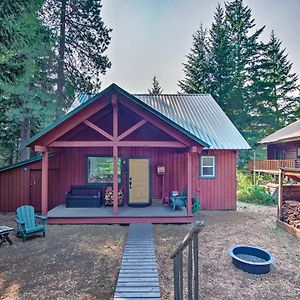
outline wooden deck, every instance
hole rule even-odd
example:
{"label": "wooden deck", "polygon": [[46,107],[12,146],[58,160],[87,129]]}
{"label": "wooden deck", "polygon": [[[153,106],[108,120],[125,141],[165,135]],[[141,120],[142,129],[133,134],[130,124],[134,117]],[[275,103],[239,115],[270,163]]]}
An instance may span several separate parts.
{"label": "wooden deck", "polygon": [[188,223],[192,222],[192,216],[188,216],[185,208],[179,208],[175,211],[172,210],[170,206],[159,206],[137,207],[119,207],[119,212],[117,216],[113,216],[113,207],[87,208],[68,208],[64,205],[60,205],[55,207],[48,212],[48,223],[51,224],[118,224],[141,223]]}
{"label": "wooden deck", "polygon": [[248,163],[248,170],[251,172],[255,171],[256,172],[268,173],[273,174],[278,174],[281,167],[282,168],[295,168],[296,166],[296,160],[250,160]]}

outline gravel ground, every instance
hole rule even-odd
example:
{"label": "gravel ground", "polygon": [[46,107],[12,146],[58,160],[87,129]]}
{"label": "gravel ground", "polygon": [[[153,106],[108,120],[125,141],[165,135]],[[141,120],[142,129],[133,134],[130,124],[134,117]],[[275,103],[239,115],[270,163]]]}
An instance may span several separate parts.
{"label": "gravel ground", "polygon": [[[283,230],[275,226],[276,207],[272,207],[239,203],[237,211],[212,212],[204,211],[195,216],[195,220],[203,220],[207,223],[204,231],[199,234],[200,259],[200,286],[203,299],[300,299],[300,240]],[[172,262],[168,256],[175,250],[177,245],[188,232],[190,225],[154,225],[154,232],[162,296],[162,300],[173,299]],[[244,244],[262,247],[271,252],[275,258],[275,262],[269,274],[263,275],[252,275],[237,269],[232,265],[227,249],[236,244]]]}
{"label": "gravel ground", "polygon": [[[0,247],[0,300],[27,299],[98,299],[105,300],[111,298],[116,284],[122,254],[127,234],[127,227],[116,225],[48,225],[47,230],[47,237],[34,237],[24,243],[13,235],[11,235],[14,245],[10,246],[6,243]],[[0,225],[7,225],[15,228],[14,214],[0,214]]]}

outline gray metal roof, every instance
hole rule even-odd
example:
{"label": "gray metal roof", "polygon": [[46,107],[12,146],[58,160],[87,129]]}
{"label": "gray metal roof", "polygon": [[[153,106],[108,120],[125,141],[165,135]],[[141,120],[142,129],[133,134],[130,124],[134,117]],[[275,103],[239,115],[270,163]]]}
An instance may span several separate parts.
{"label": "gray metal roof", "polygon": [[[233,150],[246,149],[250,149],[249,145],[242,136],[233,124],[210,94],[163,94],[159,95],[137,94],[132,95],[139,99],[145,104],[155,110],[193,135],[208,144],[210,149],[228,149]],[[68,113],[88,100],[97,94],[79,94],[68,111]]]}
{"label": "gray metal roof", "polygon": [[300,139],[300,120],[298,120],[277,131],[266,137],[262,139],[259,143],[264,144],[280,142],[298,140]]}

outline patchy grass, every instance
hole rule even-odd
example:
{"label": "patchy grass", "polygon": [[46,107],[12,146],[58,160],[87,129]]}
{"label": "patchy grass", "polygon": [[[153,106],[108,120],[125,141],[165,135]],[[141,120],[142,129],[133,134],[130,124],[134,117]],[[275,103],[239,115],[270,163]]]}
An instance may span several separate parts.
{"label": "patchy grass", "polygon": [[[6,243],[0,247],[1,258],[0,263],[0,300],[27,299],[111,299],[116,283],[123,250],[127,234],[127,227],[116,225],[48,225],[47,230],[47,237],[34,237],[25,242],[11,234],[14,245],[10,246]],[[14,214],[0,214],[0,224],[15,227]]]}
{"label": "patchy grass", "polygon": [[[276,207],[265,206],[242,203],[238,203],[238,211],[211,212],[203,211],[195,216],[195,220],[203,220],[207,223],[204,231],[199,234],[200,260],[200,282],[202,299],[299,299],[300,291],[300,250],[300,240],[281,229],[275,227]],[[162,296],[163,300],[173,299],[173,286],[172,261],[168,258],[189,230],[190,225],[154,225],[154,231]],[[235,268],[227,251],[231,246],[237,244],[244,244],[262,247],[271,252],[275,258],[275,262],[269,274],[263,275],[255,275],[249,274]]]}

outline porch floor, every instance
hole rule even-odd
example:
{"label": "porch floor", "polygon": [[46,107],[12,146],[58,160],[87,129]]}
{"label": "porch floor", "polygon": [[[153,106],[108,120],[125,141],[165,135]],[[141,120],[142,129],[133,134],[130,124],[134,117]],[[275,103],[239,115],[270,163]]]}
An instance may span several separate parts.
{"label": "porch floor", "polygon": [[113,207],[109,206],[104,206],[97,208],[68,208],[63,204],[55,207],[48,211],[49,224],[92,223],[104,223],[108,224],[123,223],[149,222],[156,223],[187,223],[191,222],[192,217],[187,215],[187,212],[185,208],[177,208],[174,212],[170,206],[159,206],[137,207],[131,207],[125,206],[119,208],[117,217],[113,215]]}

